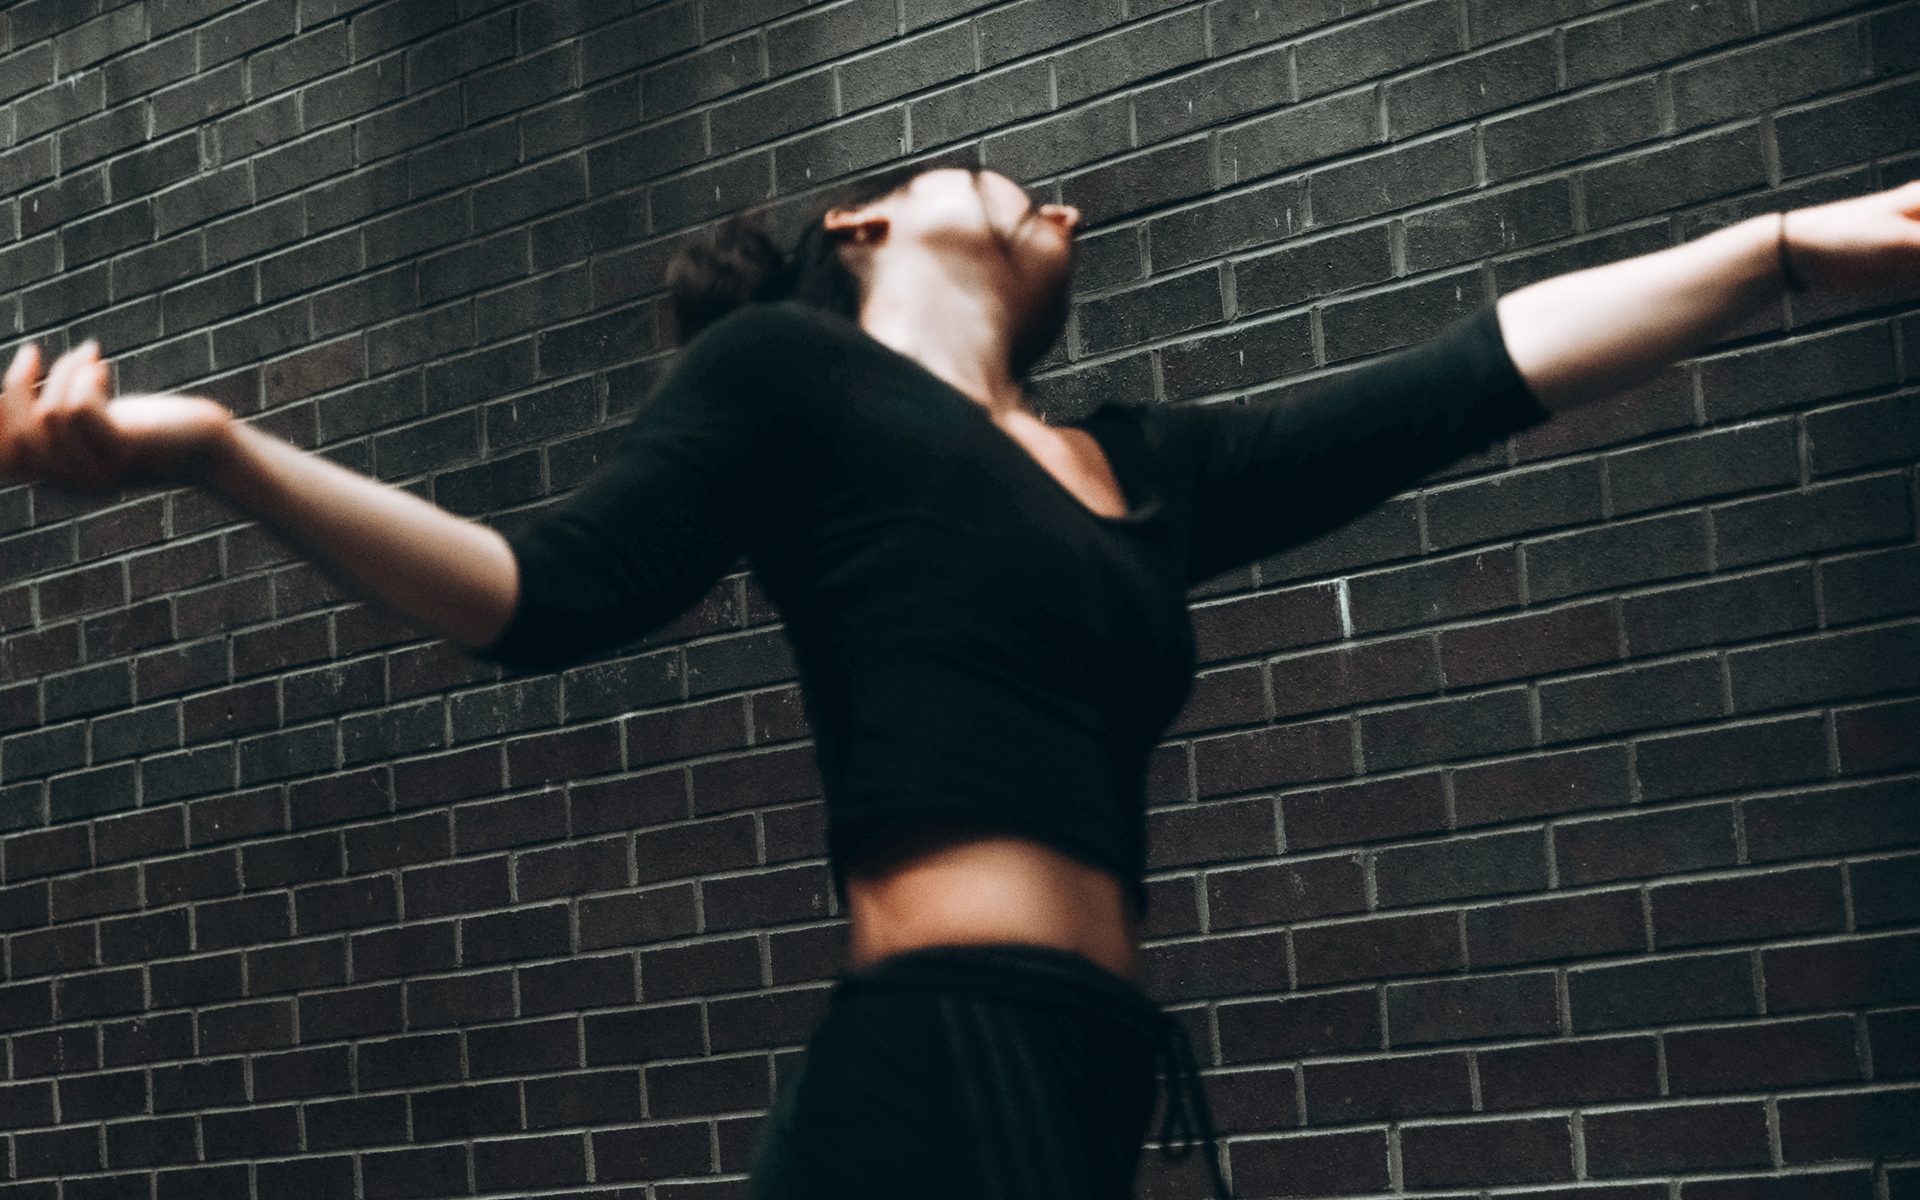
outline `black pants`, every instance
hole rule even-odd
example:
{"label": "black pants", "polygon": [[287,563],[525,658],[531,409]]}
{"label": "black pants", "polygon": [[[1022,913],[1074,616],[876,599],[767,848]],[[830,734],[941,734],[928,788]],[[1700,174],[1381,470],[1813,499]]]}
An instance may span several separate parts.
{"label": "black pants", "polygon": [[1183,1028],[1131,982],[1077,955],[1045,946],[1003,944],[932,947],[896,954],[839,978],[825,1016],[810,1038],[802,1069],[786,1079],[754,1152],[748,1200],[897,1200],[1125,1200],[1131,1198],[1143,1140],[1155,1106],[1157,1070],[1165,1064],[1170,1083],[1162,1152],[1177,1160],[1193,1149],[1193,1135],[1204,1134],[1217,1195],[1229,1196],[1213,1155],[1213,1133]]}

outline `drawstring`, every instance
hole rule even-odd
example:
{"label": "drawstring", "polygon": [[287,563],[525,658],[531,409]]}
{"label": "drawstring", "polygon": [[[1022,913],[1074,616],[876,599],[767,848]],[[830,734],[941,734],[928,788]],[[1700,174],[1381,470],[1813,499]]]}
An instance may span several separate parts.
{"label": "drawstring", "polygon": [[1156,1059],[1165,1064],[1167,1083],[1167,1101],[1159,1136],[1163,1158],[1176,1163],[1189,1157],[1198,1144],[1204,1143],[1215,1196],[1219,1200],[1234,1200],[1223,1175],[1218,1159],[1217,1136],[1189,1037],[1183,1023],[1169,1012],[1161,1014],[1162,1032],[1156,1043]]}

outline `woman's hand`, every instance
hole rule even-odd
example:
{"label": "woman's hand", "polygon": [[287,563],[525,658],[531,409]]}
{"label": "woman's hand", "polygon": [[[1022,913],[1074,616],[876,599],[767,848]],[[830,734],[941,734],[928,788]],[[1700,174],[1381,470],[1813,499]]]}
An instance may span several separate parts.
{"label": "woman's hand", "polygon": [[41,381],[39,348],[31,343],[21,346],[7,371],[0,401],[0,474],[14,480],[41,479],[81,491],[103,491],[128,486],[198,482],[229,435],[234,418],[227,408],[209,399],[168,394],[107,397],[109,374],[96,343],[91,340],[61,356]]}
{"label": "woman's hand", "polygon": [[1785,216],[1786,256],[1793,270],[1812,291],[1920,291],[1920,180],[1897,188],[1789,211]]}

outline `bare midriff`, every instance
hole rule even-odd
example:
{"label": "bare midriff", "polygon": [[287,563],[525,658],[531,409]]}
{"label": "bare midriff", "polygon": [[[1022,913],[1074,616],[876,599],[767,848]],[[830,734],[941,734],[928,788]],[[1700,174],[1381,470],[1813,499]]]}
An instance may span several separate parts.
{"label": "bare midriff", "polygon": [[927,946],[1010,942],[1043,945],[1074,952],[1132,981],[1139,982],[1138,932],[1121,884],[1115,876],[1040,842],[1016,836],[967,836],[889,860],[883,870],[847,874],[845,892],[851,935],[850,965],[859,967],[891,954]]}

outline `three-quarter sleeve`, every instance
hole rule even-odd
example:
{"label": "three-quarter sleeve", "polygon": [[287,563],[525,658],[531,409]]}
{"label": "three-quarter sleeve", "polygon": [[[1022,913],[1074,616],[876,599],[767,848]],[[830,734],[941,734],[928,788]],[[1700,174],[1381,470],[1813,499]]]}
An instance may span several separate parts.
{"label": "three-quarter sleeve", "polygon": [[579,488],[506,536],[519,570],[517,606],[493,642],[472,651],[474,657],[523,668],[557,669],[636,639],[688,609],[739,558],[778,467],[774,420],[780,404],[762,370],[760,337],[779,316],[750,305],[711,325],[686,345],[635,412],[615,452]]}
{"label": "three-quarter sleeve", "polygon": [[1550,416],[1529,389],[1504,346],[1495,305],[1490,302],[1450,323],[1434,337],[1286,395],[1249,404],[1177,405],[1158,410],[1166,453],[1190,486],[1191,522],[1188,579],[1195,583],[1331,531],[1441,467]]}

